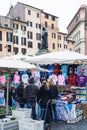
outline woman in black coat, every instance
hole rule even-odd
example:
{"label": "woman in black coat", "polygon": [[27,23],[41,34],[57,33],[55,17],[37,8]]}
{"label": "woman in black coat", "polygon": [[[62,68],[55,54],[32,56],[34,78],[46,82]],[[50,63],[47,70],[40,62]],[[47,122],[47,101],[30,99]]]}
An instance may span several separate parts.
{"label": "woman in black coat", "polygon": [[[50,102],[49,101],[50,101],[50,90],[49,90],[49,87],[46,81],[44,81],[42,82],[42,86],[40,88],[38,92],[38,96],[37,96],[38,103],[40,101],[41,112],[42,111],[42,120],[45,120],[46,123],[46,126],[47,126],[47,130],[49,130],[50,129],[50,122],[51,122],[51,118],[50,118]],[[49,102],[49,104],[48,104],[48,109],[47,109],[47,103]],[[44,116],[45,116],[45,114],[46,114],[46,119],[44,119],[45,117]],[[46,112],[46,109],[47,109],[47,112]],[[43,110],[44,110],[44,113]],[[41,100],[41,101],[40,100]],[[46,112],[46,113],[45,112]]]}

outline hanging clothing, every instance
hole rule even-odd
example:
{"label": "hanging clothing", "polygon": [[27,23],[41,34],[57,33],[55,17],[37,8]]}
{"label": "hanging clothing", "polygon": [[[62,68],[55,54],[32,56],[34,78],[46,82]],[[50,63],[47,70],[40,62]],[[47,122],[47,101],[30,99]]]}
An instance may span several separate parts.
{"label": "hanging clothing", "polygon": [[76,86],[77,84],[77,78],[76,74],[70,74],[68,77],[68,86]]}
{"label": "hanging clothing", "polygon": [[7,81],[5,76],[3,75],[1,75],[0,78],[0,83],[3,85],[5,85]]}
{"label": "hanging clothing", "polygon": [[58,85],[65,85],[65,79],[64,75],[60,74],[59,76],[58,74]]}
{"label": "hanging clothing", "polygon": [[54,71],[53,72],[57,77],[60,72],[61,70],[61,65],[57,64],[54,64]]}
{"label": "hanging clothing", "polygon": [[77,68],[77,75],[79,75],[83,74],[83,75],[87,76],[87,65],[81,64],[83,65],[79,65]]}
{"label": "hanging clothing", "polygon": [[87,76],[86,76],[82,74],[82,75],[77,76],[77,80],[78,86],[86,86],[87,84]]}
{"label": "hanging clothing", "polygon": [[62,73],[67,80],[68,77],[68,65],[62,65]]}

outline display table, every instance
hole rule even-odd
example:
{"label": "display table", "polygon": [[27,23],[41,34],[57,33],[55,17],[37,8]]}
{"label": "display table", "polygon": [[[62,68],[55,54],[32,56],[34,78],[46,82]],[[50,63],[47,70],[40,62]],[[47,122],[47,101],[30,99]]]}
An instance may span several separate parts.
{"label": "display table", "polygon": [[61,101],[63,100],[58,100],[56,104],[57,116],[58,120],[62,120],[67,122],[68,123],[74,123],[79,121],[83,119],[83,114],[82,105],[80,104],[75,104],[69,103],[71,104]]}

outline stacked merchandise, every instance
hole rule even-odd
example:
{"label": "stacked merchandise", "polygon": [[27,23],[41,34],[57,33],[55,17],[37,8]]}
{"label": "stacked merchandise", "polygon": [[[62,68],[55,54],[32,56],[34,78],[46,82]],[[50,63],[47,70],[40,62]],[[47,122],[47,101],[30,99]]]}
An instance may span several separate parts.
{"label": "stacked merchandise", "polygon": [[85,87],[77,87],[76,90],[76,98],[83,99],[83,100],[87,100],[87,88]]}
{"label": "stacked merchandise", "polygon": [[79,121],[83,119],[83,111],[82,106],[80,102],[80,101],[75,98],[77,96],[74,94],[69,94],[65,95],[63,97],[63,95],[59,98],[61,99],[57,101],[56,105],[57,115],[57,119],[60,120],[66,121],[68,123],[74,123]]}
{"label": "stacked merchandise", "polygon": [[75,122],[77,122],[83,119],[83,111],[81,103],[80,104],[76,104],[76,118]]}

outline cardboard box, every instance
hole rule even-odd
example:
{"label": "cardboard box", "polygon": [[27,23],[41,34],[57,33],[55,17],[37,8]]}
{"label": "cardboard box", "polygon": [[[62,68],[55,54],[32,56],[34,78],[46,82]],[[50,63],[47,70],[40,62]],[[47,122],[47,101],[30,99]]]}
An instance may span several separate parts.
{"label": "cardboard box", "polygon": [[87,104],[82,104],[83,114],[83,118],[87,118]]}

